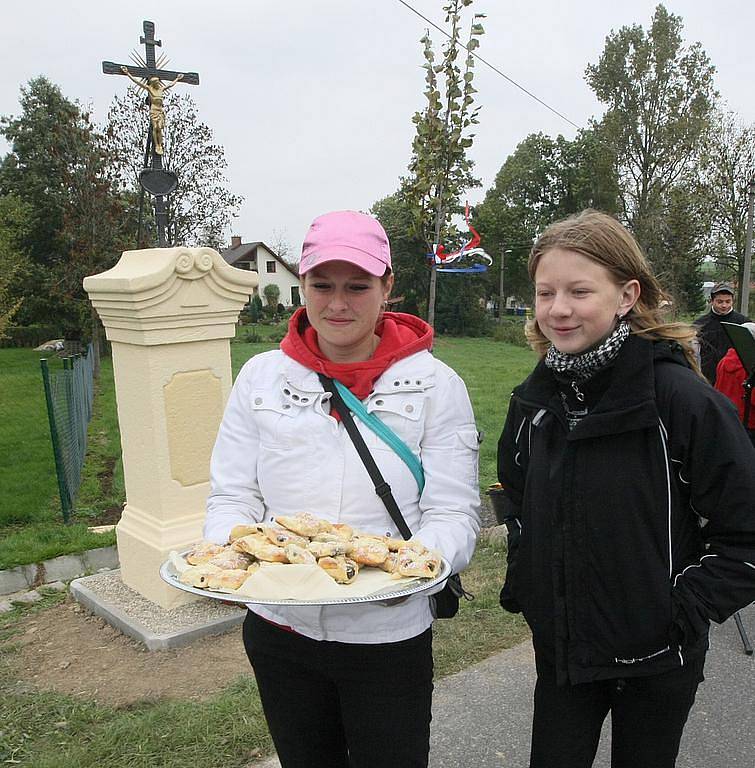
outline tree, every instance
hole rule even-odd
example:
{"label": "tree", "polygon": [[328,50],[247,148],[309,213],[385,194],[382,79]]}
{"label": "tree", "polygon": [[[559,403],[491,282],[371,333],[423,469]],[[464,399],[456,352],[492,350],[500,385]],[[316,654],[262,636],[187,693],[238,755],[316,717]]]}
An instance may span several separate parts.
{"label": "tree", "polygon": [[586,80],[607,110],[597,129],[601,137],[615,153],[621,189],[622,215],[652,260],[660,258],[666,194],[693,169],[707,131],[717,94],[713,86],[714,69],[699,42],[685,48],[682,38],[682,19],[658,4],[648,33],[638,25],[624,27],[608,36],[598,64],[587,66]]}
{"label": "tree", "polygon": [[[459,204],[463,191],[481,184],[472,174],[473,162],[466,156],[475,135],[470,130],[478,121],[479,108],[473,107],[476,90],[473,86],[475,60],[472,52],[479,46],[479,38],[484,32],[480,20],[484,14],[474,14],[465,45],[461,43],[461,14],[474,0],[450,0],[443,7],[446,14],[446,23],[450,25],[450,37],[443,49],[443,60],[437,65],[428,31],[422,38],[426,87],[424,93],[427,103],[424,111],[415,113],[413,120],[416,130],[409,167],[410,174],[404,185],[404,192],[412,214],[412,234],[425,243],[425,253],[433,253],[433,245],[448,240],[452,233],[451,217],[460,210]],[[432,261],[429,281],[428,322],[432,325],[434,321],[436,282],[436,268]],[[467,51],[463,73],[457,62],[460,47]]]}
{"label": "tree", "polygon": [[425,314],[428,291],[430,271],[425,257],[426,245],[423,240],[412,234],[412,213],[402,190],[373,203],[370,213],[378,219],[384,228],[391,244],[392,266],[394,280],[393,297],[403,297],[402,307],[405,312],[419,316]]}
{"label": "tree", "polygon": [[274,283],[268,283],[262,290],[269,307],[275,308],[278,305],[280,297],[280,289],[278,285]]}
{"label": "tree", "polygon": [[20,307],[23,299],[14,295],[13,286],[14,279],[22,270],[25,259],[22,249],[22,242],[28,234],[29,221],[31,213],[30,207],[14,195],[0,196],[0,339],[5,338],[5,331]]}
{"label": "tree", "polygon": [[[191,96],[170,91],[166,95],[164,101],[165,120],[163,166],[177,175],[179,180],[178,188],[168,199],[170,240],[175,243],[221,248],[225,239],[225,231],[244,199],[230,192],[223,172],[227,165],[223,147],[214,143],[211,129],[199,120],[197,109]],[[109,111],[105,131],[107,142],[106,148],[112,157],[118,180],[135,193],[139,193],[138,177],[144,166],[145,143],[149,127],[148,111],[140,90],[131,86],[123,97],[116,96]],[[144,220],[152,222],[151,215]]]}
{"label": "tree", "polygon": [[656,275],[666,291],[673,297],[675,314],[694,314],[701,310],[703,303],[701,267],[705,256],[705,247],[710,218],[705,198],[699,191],[699,186],[677,185],[668,191],[660,240],[664,258],[655,267]]}
{"label": "tree", "polygon": [[476,226],[494,263],[486,275],[486,292],[488,297],[499,295],[500,262],[505,250],[512,250],[505,258],[505,293],[526,298],[532,292],[527,270],[527,257],[532,242],[550,223],[587,208],[595,208],[613,214],[617,211],[619,191],[611,155],[591,130],[582,130],[572,142],[559,135],[555,140],[542,133],[528,135],[507,159],[499,171],[483,202],[476,210]]}
{"label": "tree", "polygon": [[23,323],[75,324],[74,315],[52,288],[56,271],[68,262],[69,251],[67,239],[64,234],[64,222],[71,198],[69,183],[72,175],[85,161],[91,134],[87,115],[74,103],[65,98],[58,87],[42,76],[21,88],[21,114],[16,117],[3,117],[0,130],[11,145],[11,152],[4,157],[0,166],[0,195],[12,195],[24,204],[27,218],[24,234],[19,246],[24,258],[12,281],[12,290],[16,298],[24,299],[17,317]]}
{"label": "tree", "polygon": [[710,133],[703,153],[702,166],[702,186],[705,199],[705,210],[710,220],[709,254],[723,269],[724,274],[736,276],[738,285],[744,284],[744,261],[748,204],[748,185],[755,177],[755,126],[741,124],[732,112],[719,112],[716,116],[713,129]]}

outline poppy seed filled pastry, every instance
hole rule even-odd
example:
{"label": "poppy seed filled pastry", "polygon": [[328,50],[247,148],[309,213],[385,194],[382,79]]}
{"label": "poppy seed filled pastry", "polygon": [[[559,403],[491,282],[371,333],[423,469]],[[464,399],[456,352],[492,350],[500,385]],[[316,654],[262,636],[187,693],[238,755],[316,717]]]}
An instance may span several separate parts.
{"label": "poppy seed filled pastry", "polygon": [[265,537],[259,537],[256,535],[252,535],[241,538],[234,542],[233,547],[252,555],[258,559],[270,562],[288,563],[288,559],[283,548],[270,543]]}
{"label": "poppy seed filled pastry", "polygon": [[222,545],[215,544],[211,542],[204,541],[196,544],[185,556],[186,561],[191,565],[199,565],[208,561],[217,554],[223,552],[224,548]]}
{"label": "poppy seed filled pastry", "polygon": [[194,566],[190,566],[183,571],[179,577],[179,581],[190,586],[200,588],[207,588],[209,577],[220,572],[219,567],[205,564]]}
{"label": "poppy seed filled pastry", "polygon": [[226,570],[222,570],[216,573],[210,574],[207,581],[207,588],[213,590],[237,590],[246,580],[250,575],[248,571],[244,569],[230,569]]}
{"label": "poppy seed filled pastry", "polygon": [[284,547],[284,551],[289,563],[296,564],[316,564],[316,559],[314,554],[307,549],[291,542]]}
{"label": "poppy seed filled pastry", "polygon": [[229,544],[240,538],[257,533],[261,533],[260,526],[259,524],[253,524],[249,525],[245,524],[241,524],[233,527],[229,535]]}
{"label": "poppy seed filled pastry", "polygon": [[389,552],[387,556],[385,561],[378,566],[383,570],[389,573],[396,573],[398,569],[398,552]]}
{"label": "poppy seed filled pastry", "polygon": [[338,583],[343,584],[349,584],[355,580],[359,571],[359,567],[357,563],[350,559],[342,556],[337,557],[326,557],[320,558],[317,562],[322,569]]}
{"label": "poppy seed filled pastry", "polygon": [[346,540],[339,539],[335,541],[312,541],[307,545],[307,549],[317,558],[324,557],[333,557],[341,555],[347,555],[353,546]]}
{"label": "poppy seed filled pastry", "polygon": [[278,546],[285,546],[288,544],[295,544],[301,547],[306,547],[308,543],[308,539],[284,528],[274,526],[264,525],[262,531],[270,542]]}
{"label": "poppy seed filled pastry", "polygon": [[428,551],[421,554],[409,549],[404,549],[399,551],[397,572],[402,576],[410,576],[426,578],[434,578],[440,573],[441,565],[441,559],[439,555],[433,552]]}

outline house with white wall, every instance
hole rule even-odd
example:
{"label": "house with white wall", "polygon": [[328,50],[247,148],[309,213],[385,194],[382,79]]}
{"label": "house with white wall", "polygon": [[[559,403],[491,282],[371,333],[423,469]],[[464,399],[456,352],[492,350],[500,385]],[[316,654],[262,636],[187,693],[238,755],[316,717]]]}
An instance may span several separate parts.
{"label": "house with white wall", "polygon": [[301,304],[300,280],[296,271],[276,255],[270,248],[260,241],[247,243],[243,243],[240,236],[232,236],[231,246],[221,251],[221,255],[227,263],[233,267],[257,272],[259,277],[259,284],[254,292],[260,296],[265,304],[264,293],[265,287],[272,283],[276,284],[280,290],[280,303],[287,307]]}

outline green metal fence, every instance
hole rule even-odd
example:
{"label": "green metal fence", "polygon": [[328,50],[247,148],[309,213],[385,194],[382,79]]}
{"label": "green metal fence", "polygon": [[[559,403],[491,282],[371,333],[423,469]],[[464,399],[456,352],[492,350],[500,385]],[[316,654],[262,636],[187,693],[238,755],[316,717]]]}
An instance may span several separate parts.
{"label": "green metal fence", "polygon": [[69,521],[79,487],[87,445],[87,431],[92,412],[94,373],[94,356],[91,343],[85,355],[77,354],[63,358],[63,370],[50,371],[47,359],[40,360],[43,380],[63,518],[65,522]]}

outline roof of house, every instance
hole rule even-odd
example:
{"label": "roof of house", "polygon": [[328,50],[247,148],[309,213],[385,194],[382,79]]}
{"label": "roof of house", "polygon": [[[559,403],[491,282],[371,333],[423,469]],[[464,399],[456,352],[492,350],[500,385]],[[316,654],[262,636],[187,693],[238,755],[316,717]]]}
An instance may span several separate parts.
{"label": "roof of house", "polygon": [[232,265],[240,261],[256,261],[258,246],[262,245],[275,259],[279,263],[289,272],[298,279],[299,277],[298,272],[292,267],[280,258],[271,248],[261,241],[257,241],[249,243],[242,243],[236,247],[232,246],[221,251],[221,255],[228,264]]}

